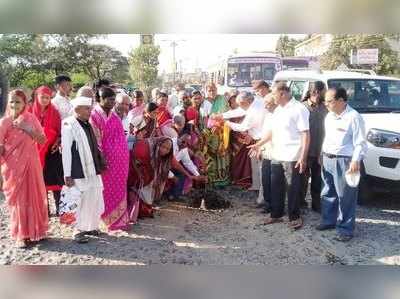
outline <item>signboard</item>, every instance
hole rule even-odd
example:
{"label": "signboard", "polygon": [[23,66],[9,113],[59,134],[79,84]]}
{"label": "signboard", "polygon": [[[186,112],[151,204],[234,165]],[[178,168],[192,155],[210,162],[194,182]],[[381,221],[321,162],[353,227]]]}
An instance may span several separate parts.
{"label": "signboard", "polygon": [[280,63],[281,59],[280,58],[266,57],[241,57],[239,58],[229,58],[228,63]]}
{"label": "signboard", "polygon": [[375,48],[376,49],[358,49],[357,52],[357,64],[366,64],[370,65],[373,64],[377,64],[378,62],[379,49]]}
{"label": "signboard", "polygon": [[154,42],[154,35],[152,34],[141,34],[140,36],[141,44],[144,45],[152,45]]}

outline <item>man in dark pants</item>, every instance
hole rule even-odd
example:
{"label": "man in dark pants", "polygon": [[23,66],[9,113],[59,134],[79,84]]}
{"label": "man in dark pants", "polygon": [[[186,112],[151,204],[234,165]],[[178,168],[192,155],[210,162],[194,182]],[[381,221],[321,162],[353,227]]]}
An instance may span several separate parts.
{"label": "man in dark pants", "polygon": [[346,182],[345,173],[359,173],[360,169],[360,164],[367,150],[367,146],[365,136],[365,125],[363,119],[359,113],[347,104],[347,94],[345,88],[329,88],[324,99],[329,112],[325,119],[325,137],[322,148],[323,156],[323,167],[322,171],[323,187],[321,194],[321,206],[322,216],[321,223],[316,230],[321,230],[336,229],[337,233],[335,240],[343,242],[349,241],[353,236],[355,224],[355,213],[358,191],[358,187],[351,186]]}
{"label": "man in dark pants", "polygon": [[[262,187],[264,203],[264,213],[271,213],[271,159],[272,151],[271,142],[268,142],[261,147],[262,169],[262,176],[261,174],[262,182]],[[270,122],[272,121],[273,112],[277,106],[275,103],[275,99],[272,93],[270,93],[264,97],[264,102],[267,112],[264,119],[262,135],[264,136],[267,132],[270,126]]]}
{"label": "man in dark pants", "polygon": [[264,224],[271,224],[283,221],[285,197],[285,193],[287,193],[288,202],[289,228],[298,229],[302,227],[303,222],[300,216],[300,208],[302,177],[306,167],[307,157],[309,142],[309,112],[305,106],[292,98],[289,87],[283,82],[279,82],[272,88],[272,93],[278,106],[274,111],[270,127],[263,139],[251,147],[251,154],[258,154],[261,146],[271,140],[272,144],[271,179],[271,216],[265,220]]}
{"label": "man in dark pants", "polygon": [[305,200],[307,192],[309,178],[311,177],[310,191],[312,200],[312,211],[320,212],[321,205],[320,203],[321,199],[320,196],[322,183],[321,174],[321,163],[320,158],[322,145],[324,137],[324,122],[326,115],[328,112],[324,102],[325,88],[325,84],[321,81],[317,81],[310,84],[310,88],[305,99],[304,99],[303,103],[310,113],[309,121],[310,131],[310,142],[307,165],[304,177],[303,186],[303,196],[302,201],[307,207],[307,204]]}

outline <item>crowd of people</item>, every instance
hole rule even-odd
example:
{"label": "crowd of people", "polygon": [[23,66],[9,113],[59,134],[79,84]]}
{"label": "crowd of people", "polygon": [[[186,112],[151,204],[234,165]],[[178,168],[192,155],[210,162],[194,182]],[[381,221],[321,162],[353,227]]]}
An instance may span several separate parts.
{"label": "crowd of people", "polygon": [[[20,88],[9,92],[7,109],[0,123],[0,147],[2,186],[10,212],[11,235],[19,247],[25,248],[46,238],[50,218],[49,198],[54,198],[55,214],[63,223],[74,223],[74,241],[85,244],[104,227],[107,231],[128,230],[142,217],[154,217],[154,205],[163,200],[180,201],[195,188],[202,188],[206,185],[221,189],[230,184],[258,192],[257,202],[266,216],[265,225],[283,222],[287,197],[288,226],[299,230],[303,225],[300,209],[307,204],[305,199],[310,180],[311,208],[321,214],[321,223],[316,230],[337,229],[337,241],[348,241],[353,237],[357,194],[357,186],[346,181],[348,174],[356,176],[360,170],[360,163],[366,151],[364,123],[360,115],[347,104],[346,90],[337,86],[327,90],[323,82],[314,82],[302,102],[295,100],[285,82],[277,82],[271,87],[264,80],[253,81],[253,92],[233,90],[221,96],[213,83],[207,84],[204,92],[195,90],[189,95],[182,84],[178,83],[172,96],[156,87],[148,100],[140,89],[129,93],[117,90],[105,79],[79,89],[72,100],[71,78],[62,74],[55,78],[54,90],[46,85],[36,88],[30,100]],[[66,202],[76,202],[73,220],[69,221],[65,210]]]}

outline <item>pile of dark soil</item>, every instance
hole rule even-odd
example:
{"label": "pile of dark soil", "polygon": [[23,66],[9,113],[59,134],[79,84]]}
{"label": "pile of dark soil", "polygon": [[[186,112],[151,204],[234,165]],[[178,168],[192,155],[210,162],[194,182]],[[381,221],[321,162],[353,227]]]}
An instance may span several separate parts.
{"label": "pile of dark soil", "polygon": [[211,210],[216,210],[227,209],[231,207],[232,207],[232,205],[230,201],[223,198],[221,194],[219,194],[217,190],[199,189],[194,189],[188,196],[189,200],[188,205],[194,208],[200,208],[201,206],[202,199],[204,199],[205,204],[205,208]]}

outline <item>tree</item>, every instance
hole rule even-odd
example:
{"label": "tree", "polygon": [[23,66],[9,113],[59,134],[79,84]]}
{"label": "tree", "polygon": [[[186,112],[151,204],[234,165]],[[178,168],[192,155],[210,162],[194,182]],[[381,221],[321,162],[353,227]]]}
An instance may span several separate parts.
{"label": "tree", "polygon": [[278,40],[276,46],[276,52],[282,56],[282,57],[293,56],[294,56],[294,54],[295,46],[302,41],[297,39],[291,38],[287,35],[281,35]]}
{"label": "tree", "polygon": [[[371,68],[376,72],[380,74],[395,75],[399,75],[399,63],[398,61],[399,57],[398,52],[392,49],[390,43],[392,41],[399,42],[399,34],[366,34],[350,35],[345,34],[341,35],[335,35],[331,44],[327,52],[323,54],[319,61],[322,68],[332,70],[336,69],[339,65],[344,64],[350,67],[350,56],[351,50],[354,50],[366,48],[378,48],[379,50],[378,64],[373,66],[366,66]],[[351,65],[352,68],[365,68],[365,65]]]}
{"label": "tree", "polygon": [[158,68],[159,62],[158,58],[160,53],[160,49],[159,46],[149,45],[142,45],[134,49],[130,54],[129,60],[130,68],[130,74],[132,79],[137,87],[143,90],[147,90],[155,84],[157,80]]}
{"label": "tree", "polygon": [[0,68],[8,75],[11,86],[19,86],[25,79],[25,75],[31,75],[32,72],[41,73],[43,69],[40,56],[40,52],[43,50],[42,45],[40,42],[41,35],[29,34],[3,34],[0,38]]}
{"label": "tree", "polygon": [[114,48],[104,45],[94,44],[90,42],[99,35],[78,34],[4,34],[0,36],[0,67],[9,77],[11,87],[22,86],[31,88],[43,84],[48,84],[53,82],[48,78],[53,78],[58,74],[64,73],[69,74],[80,73],[89,77],[89,80],[93,80],[103,77],[108,77],[116,81],[124,83],[129,80],[129,66],[127,58]]}
{"label": "tree", "polygon": [[118,77],[118,79],[125,79],[129,78],[129,74],[128,69],[129,68],[128,59],[121,54],[121,52],[111,47],[106,45],[101,45],[96,44],[92,45],[88,45],[82,53],[81,53],[79,61],[79,66],[85,74],[86,73],[92,80],[97,79],[105,77],[111,78],[115,81],[119,81],[113,77]]}

